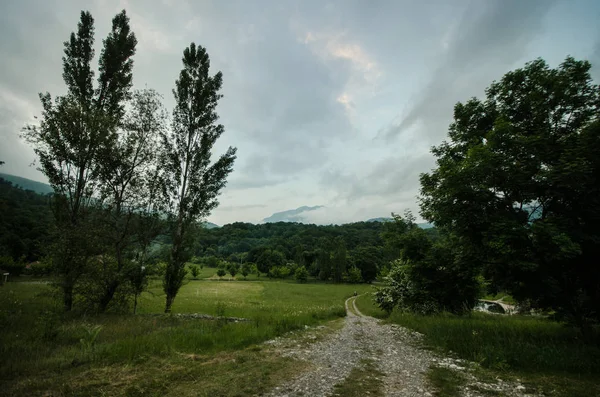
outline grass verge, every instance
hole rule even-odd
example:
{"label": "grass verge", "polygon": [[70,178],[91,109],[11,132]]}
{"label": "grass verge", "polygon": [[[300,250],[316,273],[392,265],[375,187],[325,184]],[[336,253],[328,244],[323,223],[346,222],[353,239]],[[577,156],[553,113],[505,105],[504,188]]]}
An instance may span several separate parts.
{"label": "grass verge", "polygon": [[345,381],[334,386],[333,396],[355,397],[370,396],[376,396],[374,397],[384,396],[381,379],[385,375],[378,370],[373,360],[366,359],[361,361],[359,365],[353,369]]}
{"label": "grass verge", "polygon": [[[386,321],[407,327],[425,335],[424,341],[427,346],[444,354],[450,354],[480,364],[482,370],[475,374],[478,378],[483,372],[492,377],[511,378],[518,379],[530,390],[556,396],[600,396],[600,332],[590,339],[585,339],[577,329],[540,317],[515,315],[511,316],[495,315],[476,312],[466,316],[458,316],[445,313],[432,316],[422,316],[413,314],[393,312]],[[363,313],[375,317],[386,318],[385,313],[378,309],[367,294],[356,299],[357,306]]]}
{"label": "grass verge", "polygon": [[460,388],[466,383],[466,379],[460,373],[447,368],[431,366],[427,372],[426,375],[428,381],[434,389],[434,395],[437,397],[456,397],[460,396]]}

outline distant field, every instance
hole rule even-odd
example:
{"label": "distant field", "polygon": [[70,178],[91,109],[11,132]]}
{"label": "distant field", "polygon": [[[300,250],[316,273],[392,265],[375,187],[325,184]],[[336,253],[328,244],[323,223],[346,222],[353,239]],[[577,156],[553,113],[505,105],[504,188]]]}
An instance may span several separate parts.
{"label": "distant field", "polygon": [[[62,318],[54,309],[50,286],[41,283],[21,282],[9,283],[0,289],[0,395],[28,396],[51,392],[55,395],[71,395],[75,389],[81,396],[108,395],[216,395],[257,394],[264,391],[284,377],[291,376],[297,363],[272,356],[261,346],[256,344],[287,332],[344,316],[344,300],[356,291],[361,293],[371,288],[365,285],[303,284],[277,281],[224,281],[192,280],[183,286],[173,306],[173,313],[201,313],[249,318],[250,322],[230,323],[212,320],[184,319],[168,316],[148,316],[164,310],[164,297],[160,282],[156,279],[140,299],[138,315],[109,314],[72,319]],[[96,339],[92,341],[95,326],[101,326]]]}

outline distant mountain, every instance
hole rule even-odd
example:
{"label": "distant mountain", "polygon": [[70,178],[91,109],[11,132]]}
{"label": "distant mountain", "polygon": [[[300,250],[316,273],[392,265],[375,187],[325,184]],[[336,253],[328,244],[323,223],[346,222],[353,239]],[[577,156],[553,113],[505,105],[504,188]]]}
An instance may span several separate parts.
{"label": "distant mountain", "polygon": [[[391,221],[394,219],[387,217],[381,217],[377,218],[372,218],[367,220],[367,222],[386,222]],[[432,228],[435,226],[431,223],[423,222],[425,223],[417,223],[417,227],[418,226],[423,229],[427,229]]]}
{"label": "distant mountain", "polygon": [[325,206],[315,206],[311,207],[303,206],[296,209],[279,212],[273,214],[269,217],[263,219],[263,223],[286,222],[305,222],[306,218],[301,214],[322,208]]}
{"label": "distant mountain", "polygon": [[376,218],[372,218],[367,220],[366,222],[386,222],[391,221],[394,219],[387,217],[380,217]]}
{"label": "distant mountain", "polygon": [[40,182],[17,176],[8,174],[0,173],[0,178],[1,178],[12,183],[13,186],[18,187],[25,190],[31,190],[39,194],[48,194],[54,192],[51,186],[47,184]]}
{"label": "distant mountain", "polygon": [[210,229],[219,228],[220,226],[211,222],[204,222],[203,224],[206,229]]}

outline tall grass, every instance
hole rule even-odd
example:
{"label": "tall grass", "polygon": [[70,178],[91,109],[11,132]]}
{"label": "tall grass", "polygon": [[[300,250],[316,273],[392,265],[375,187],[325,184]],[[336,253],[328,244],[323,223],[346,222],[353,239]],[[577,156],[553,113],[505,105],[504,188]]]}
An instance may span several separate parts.
{"label": "tall grass", "polygon": [[600,374],[600,337],[593,343],[585,342],[578,330],[546,319],[524,316],[506,316],[475,313],[469,316],[457,316],[446,314],[431,316],[423,316],[393,312],[388,320],[425,334],[426,344],[454,352],[460,357],[479,363],[485,367],[496,369],[513,369],[533,372],[544,371],[563,371],[568,373],[585,375]]}
{"label": "tall grass", "polygon": [[[148,292],[142,295],[138,308],[140,315],[120,314],[66,318],[55,311],[49,286],[42,284],[16,283],[5,285],[0,292],[0,379],[6,380],[46,371],[62,371],[83,365],[94,366],[121,363],[135,364],[156,357],[184,354],[209,355],[217,352],[237,350],[272,338],[287,332],[345,315],[344,299],[352,295],[354,290],[366,290],[366,286],[315,284],[304,285],[283,282],[191,281],[181,289],[173,308],[176,313],[204,313],[213,315],[243,317],[251,321],[234,323],[223,321],[191,319],[172,316],[156,316],[148,314],[161,313],[164,307],[164,296],[159,282],[154,282]],[[86,338],[86,332],[94,326],[102,327],[94,341],[93,355],[84,350],[80,341]]]}

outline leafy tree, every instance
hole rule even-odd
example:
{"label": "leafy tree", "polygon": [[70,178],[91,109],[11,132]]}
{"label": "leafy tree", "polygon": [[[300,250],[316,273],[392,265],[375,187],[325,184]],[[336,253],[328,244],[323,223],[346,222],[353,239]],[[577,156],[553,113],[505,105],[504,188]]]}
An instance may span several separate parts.
{"label": "leafy tree", "polygon": [[174,223],[172,235],[173,243],[163,285],[166,296],[165,312],[170,312],[174,300],[183,282],[187,250],[191,244],[186,238],[192,225],[199,222],[208,215],[218,204],[217,198],[226,183],[226,179],[233,169],[236,149],[231,147],[216,162],[211,163],[212,151],[214,144],[224,131],[224,127],[217,123],[216,105],[221,97],[219,93],[222,85],[222,75],[220,71],[213,76],[209,75],[210,62],[206,49],[193,43],[184,50],[182,62],[184,66],[176,83],[174,94],[176,106],[173,112],[173,122],[171,132],[163,134],[164,153],[162,158],[165,186],[172,208]]}
{"label": "leafy tree", "polygon": [[[161,103],[160,97],[155,91],[147,89],[133,93],[130,112],[126,116],[122,127],[101,152],[100,172],[101,190],[105,211],[103,232],[116,263],[114,271],[105,273],[101,279],[102,289],[99,301],[99,311],[105,311],[122,282],[125,281],[124,270],[128,262],[141,247],[136,241],[152,240],[157,236],[159,229],[148,224],[155,222],[156,214],[165,209],[158,193],[157,175],[159,171],[155,159],[155,151],[158,144],[159,135],[165,128],[166,113]],[[140,220],[140,216],[150,218]],[[149,248],[147,243],[143,249]]]}
{"label": "leafy tree", "polygon": [[233,279],[235,276],[238,272],[239,270],[239,265],[235,262],[229,262],[227,266],[227,270]]}
{"label": "leafy tree", "polygon": [[476,259],[466,251],[461,251],[454,240],[449,237],[432,242],[425,231],[417,226],[412,215],[408,213],[404,218],[393,214],[393,221],[386,225],[384,236],[388,247],[399,254],[399,259],[392,263],[388,276],[384,278],[389,286],[381,290],[385,298],[379,299],[382,309],[388,310],[390,304],[401,309],[422,313],[437,311],[447,311],[459,314],[471,310],[477,299],[482,293]]}
{"label": "leafy tree", "polygon": [[274,250],[268,249],[264,250],[257,260],[257,265],[259,270],[264,273],[269,273],[269,270],[273,267],[279,267],[284,265],[285,261],[285,256],[281,252]]}
{"label": "leafy tree", "polygon": [[138,299],[141,294],[146,288],[148,284],[148,273],[145,267],[138,264],[132,263],[126,271],[127,277],[130,283],[130,286],[132,290],[134,298],[133,310],[133,314],[136,314],[137,309]]}
{"label": "leafy tree", "polygon": [[371,246],[360,246],[351,252],[353,265],[360,270],[361,277],[364,281],[369,283],[375,280],[379,270],[383,263],[383,253],[381,247]]}
{"label": "leafy tree", "polygon": [[57,228],[57,239],[52,247],[55,269],[60,277],[59,285],[63,294],[64,309],[68,311],[72,309],[74,287],[92,256],[98,252],[90,209],[96,202],[92,198],[96,195],[101,162],[100,154],[103,148],[110,144],[116,129],[122,123],[125,103],[129,96],[132,78],[133,57],[137,41],[129,26],[129,20],[124,11],[116,15],[112,22],[112,28],[104,42],[99,61],[99,75],[96,88],[93,83],[94,75],[91,63],[94,56],[94,21],[90,13],[82,11],[77,32],[71,34],[70,39],[64,43],[63,77],[68,93],[52,100],[50,93],[40,95],[43,110],[39,125],[28,126],[24,131],[25,138],[32,143],[40,162],[40,169],[48,179],[55,192],[53,209]]}
{"label": "leafy tree", "polygon": [[218,277],[221,278],[227,274],[226,270],[223,268],[218,268],[217,273]]}
{"label": "leafy tree", "polygon": [[600,219],[600,163],[598,154],[600,147],[600,88],[591,81],[589,63],[568,57],[557,69],[552,69],[541,58],[529,63],[523,68],[510,72],[486,89],[486,100],[472,99],[454,106],[454,121],[449,128],[449,140],[432,149],[439,165],[433,172],[421,175],[423,216],[454,237],[452,241],[460,255],[469,257],[470,266],[480,266],[495,288],[507,290],[519,300],[527,300],[535,307],[554,310],[557,314],[583,328],[600,319],[600,268],[596,265],[600,252],[598,223]]}
{"label": "leafy tree", "polygon": [[193,279],[197,279],[200,270],[198,266],[196,265],[191,265],[190,268],[190,272],[192,276]]}
{"label": "leafy tree", "polygon": [[240,272],[244,278],[245,280],[252,271],[252,264],[248,262],[244,262],[241,267]]}
{"label": "leafy tree", "polygon": [[345,243],[342,238],[337,238],[335,242],[336,246],[332,259],[333,269],[333,280],[338,283],[343,281],[343,275],[346,270],[347,258],[347,252],[346,248]]}
{"label": "leafy tree", "polygon": [[17,262],[22,256],[28,261],[36,261],[42,258],[45,245],[50,241],[50,229],[52,222],[52,213],[49,205],[50,197],[42,195],[16,187],[10,182],[0,178],[0,235],[0,256],[9,256]]}
{"label": "leafy tree", "polygon": [[301,283],[306,283],[308,279],[308,272],[305,266],[299,266],[296,270],[294,275],[296,280]]}
{"label": "leafy tree", "polygon": [[354,283],[354,284],[363,282],[363,281],[360,269],[357,269],[359,268],[353,266],[348,269],[347,274],[347,281],[350,283]]}

